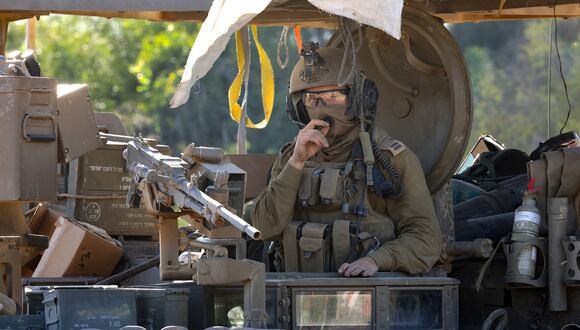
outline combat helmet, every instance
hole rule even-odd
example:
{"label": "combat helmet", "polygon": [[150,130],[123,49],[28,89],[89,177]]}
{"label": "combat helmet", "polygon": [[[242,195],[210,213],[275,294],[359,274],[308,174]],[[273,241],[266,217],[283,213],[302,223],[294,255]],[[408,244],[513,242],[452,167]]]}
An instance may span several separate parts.
{"label": "combat helmet", "polygon": [[301,56],[294,68],[292,72],[289,87],[289,94],[294,94],[308,88],[330,85],[339,85],[339,79],[343,80],[348,77],[345,81],[340,81],[344,85],[352,85],[354,75],[350,74],[352,70],[352,60],[346,60],[344,66],[341,71],[344,54],[344,50],[339,48],[322,48],[318,49],[318,43],[308,42],[301,51]]}
{"label": "combat helmet", "polygon": [[[324,48],[318,49],[318,44],[313,42],[307,42],[301,51],[301,57],[292,72],[289,85],[289,93],[287,97],[287,101],[286,110],[291,121],[302,127],[308,123],[310,119],[306,109],[302,103],[300,92],[309,88],[330,85],[353,85],[358,72],[352,73],[352,59],[346,59],[343,64],[344,50],[339,48]],[[357,112],[350,102],[352,95],[349,95],[348,115],[354,118],[357,117]]]}

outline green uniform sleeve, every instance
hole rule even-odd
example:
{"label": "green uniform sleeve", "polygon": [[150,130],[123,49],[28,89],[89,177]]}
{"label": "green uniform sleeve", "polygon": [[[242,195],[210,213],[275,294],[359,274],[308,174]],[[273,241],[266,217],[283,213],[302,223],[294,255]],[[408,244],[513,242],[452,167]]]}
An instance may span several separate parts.
{"label": "green uniform sleeve", "polygon": [[392,163],[401,175],[402,195],[399,199],[387,199],[387,212],[396,225],[396,240],[387,242],[370,256],[377,264],[381,271],[401,271],[413,274],[428,272],[439,258],[442,244],[441,233],[435,212],[431,196],[428,190],[420,162],[413,152],[408,149],[391,158]]}
{"label": "green uniform sleeve", "polygon": [[294,147],[288,147],[290,152],[283,152],[273,165],[271,174],[272,174],[270,182],[267,188],[259,195],[255,199],[255,203],[252,212],[252,225],[262,232],[262,239],[266,240],[270,240],[281,234],[286,227],[292,220],[297,193],[300,185],[302,173],[301,171],[289,165],[287,161]]}

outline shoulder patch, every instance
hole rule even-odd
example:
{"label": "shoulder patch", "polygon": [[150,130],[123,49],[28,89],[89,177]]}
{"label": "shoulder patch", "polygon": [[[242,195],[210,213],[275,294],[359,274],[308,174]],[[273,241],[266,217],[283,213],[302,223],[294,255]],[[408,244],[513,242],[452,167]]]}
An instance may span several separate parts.
{"label": "shoulder patch", "polygon": [[391,139],[385,144],[386,150],[388,150],[395,156],[408,148],[401,142],[395,139]]}
{"label": "shoulder patch", "polygon": [[383,129],[379,128],[375,128],[374,134],[374,138],[375,138],[378,144],[380,150],[387,150],[391,152],[394,157],[408,148],[400,141],[388,135]]}

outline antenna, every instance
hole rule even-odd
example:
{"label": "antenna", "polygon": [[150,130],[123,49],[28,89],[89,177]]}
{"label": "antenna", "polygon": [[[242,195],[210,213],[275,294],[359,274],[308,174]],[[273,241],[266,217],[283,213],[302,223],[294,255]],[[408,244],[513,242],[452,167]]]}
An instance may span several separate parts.
{"label": "antenna", "polygon": [[547,129],[547,135],[546,139],[549,139],[551,136],[551,127],[550,129],[551,123],[551,91],[552,69],[552,60],[553,38],[553,22],[554,21],[550,20],[549,31],[550,36],[549,41],[550,45],[549,49],[548,68],[548,96]]}

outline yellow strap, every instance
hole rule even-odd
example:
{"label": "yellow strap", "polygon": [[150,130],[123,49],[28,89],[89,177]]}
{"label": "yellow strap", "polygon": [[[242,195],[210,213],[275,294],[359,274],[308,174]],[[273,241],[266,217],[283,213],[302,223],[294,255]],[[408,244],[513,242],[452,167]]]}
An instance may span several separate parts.
{"label": "yellow strap", "polygon": [[[272,65],[264,49],[260,43],[258,37],[257,25],[251,25],[252,35],[257,48],[260,62],[262,94],[262,99],[264,114],[264,119],[255,124],[246,116],[246,126],[250,128],[256,128],[261,129],[267,126],[272,112],[274,101],[274,75]],[[240,30],[235,33],[238,68],[238,73],[231,85],[228,91],[228,97],[230,113],[231,116],[238,124],[240,121],[242,110],[238,102],[241,92],[242,84],[245,73],[245,56]]]}

